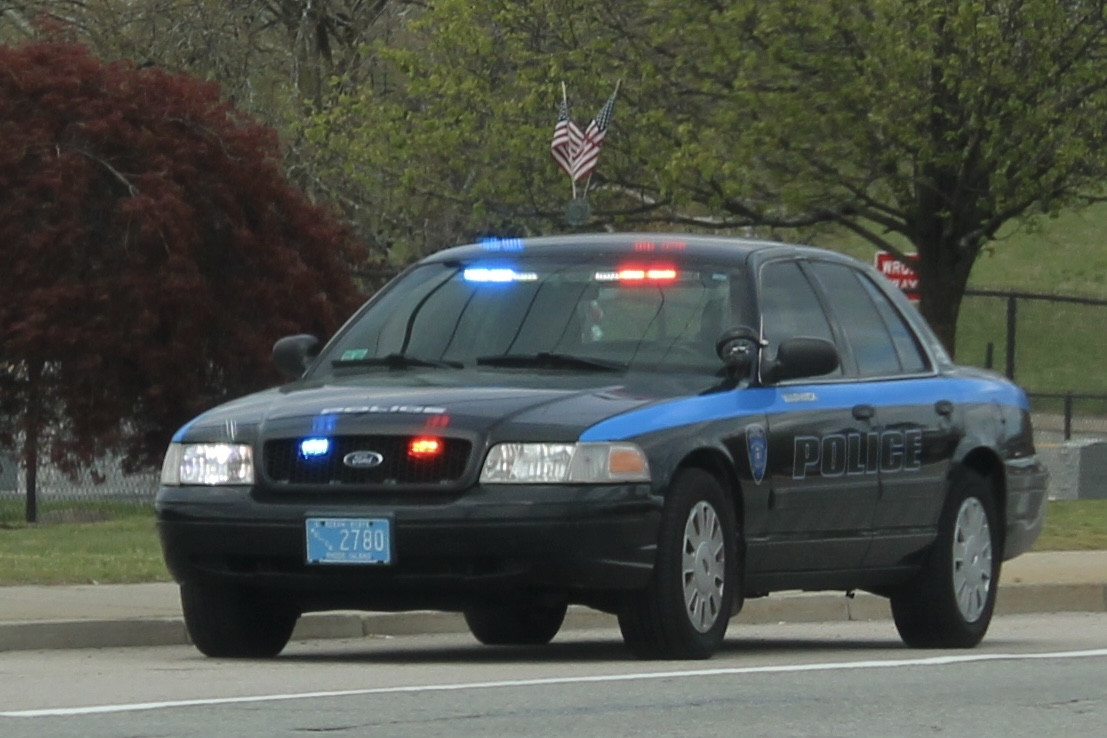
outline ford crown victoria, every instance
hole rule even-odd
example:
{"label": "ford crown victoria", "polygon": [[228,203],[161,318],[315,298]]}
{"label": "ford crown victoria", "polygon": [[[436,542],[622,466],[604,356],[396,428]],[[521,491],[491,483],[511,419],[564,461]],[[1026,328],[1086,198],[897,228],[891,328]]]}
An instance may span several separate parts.
{"label": "ford crown victoria", "polygon": [[277,340],[273,358],[291,382],[211,409],[178,431],[167,451],[156,506],[162,549],[180,588],[187,629],[200,652],[221,657],[269,657],[283,650],[301,613],[336,609],[460,611],[477,639],[486,644],[542,644],[554,638],[571,603],[614,613],[629,651],[645,658],[706,658],[715,651],[745,600],[784,590],[863,590],[887,597],[902,641],[912,647],[971,647],[983,639],[993,613],[1001,562],[1028,550],[1043,525],[1046,473],[1035,456],[1027,397],[996,373],[955,365],[910,303],[870,267],[844,256],[808,247],[704,236],[612,234],[497,240],[444,250],[413,265],[373,297],[326,343],[304,334]]}

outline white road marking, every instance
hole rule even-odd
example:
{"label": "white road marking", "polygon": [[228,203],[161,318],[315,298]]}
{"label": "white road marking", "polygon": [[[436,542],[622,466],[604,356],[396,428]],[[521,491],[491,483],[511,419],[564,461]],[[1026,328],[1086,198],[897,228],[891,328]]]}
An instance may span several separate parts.
{"label": "white road marking", "polygon": [[967,654],[924,658],[780,665],[752,667],[740,667],[568,677],[559,677],[466,683],[409,686],[199,699],[77,707],[5,711],[0,712],[0,717],[19,718],[61,717],[154,710],[198,706],[208,706],[340,697],[511,688],[681,678],[761,674],[936,666],[983,662],[1107,657],[1107,649],[1018,654]]}

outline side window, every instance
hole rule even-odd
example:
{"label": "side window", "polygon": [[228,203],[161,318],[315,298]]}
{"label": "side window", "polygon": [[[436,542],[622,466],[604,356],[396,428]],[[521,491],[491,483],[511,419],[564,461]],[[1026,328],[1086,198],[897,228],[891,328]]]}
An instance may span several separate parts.
{"label": "side window", "polygon": [[899,355],[885,321],[871,295],[859,278],[859,272],[847,266],[823,262],[811,262],[810,267],[824,288],[832,309],[839,321],[853,352],[860,376],[887,376],[901,373],[903,369],[900,362]]}
{"label": "side window", "polygon": [[[832,331],[812,286],[797,264],[793,262],[772,262],[762,267],[759,292],[763,335],[768,343],[768,356],[775,356],[780,343],[788,339],[798,337],[810,337],[823,339],[834,343]],[[841,374],[841,367],[834,373]]]}

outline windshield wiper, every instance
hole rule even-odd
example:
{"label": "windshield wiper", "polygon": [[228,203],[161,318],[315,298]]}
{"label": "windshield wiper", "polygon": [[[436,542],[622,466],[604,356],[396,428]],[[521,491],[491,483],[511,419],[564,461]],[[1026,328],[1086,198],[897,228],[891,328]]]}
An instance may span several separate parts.
{"label": "windshield wiper", "polygon": [[421,368],[464,368],[464,364],[454,361],[425,359],[413,356],[396,353],[392,353],[382,357],[369,357],[353,359],[337,359],[332,361],[332,367],[386,367],[392,369]]}
{"label": "windshield wiper", "polygon": [[537,368],[597,370],[615,372],[625,371],[628,367],[626,363],[561,353],[540,352],[535,354],[510,354],[483,356],[476,359],[476,364],[487,366]]}

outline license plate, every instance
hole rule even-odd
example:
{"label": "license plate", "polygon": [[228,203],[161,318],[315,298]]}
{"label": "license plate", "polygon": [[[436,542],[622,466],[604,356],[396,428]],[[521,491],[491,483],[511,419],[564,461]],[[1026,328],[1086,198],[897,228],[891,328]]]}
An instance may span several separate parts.
{"label": "license plate", "polygon": [[392,563],[392,549],[391,520],[387,518],[307,518],[306,523],[306,558],[308,564],[361,564],[386,565]]}

